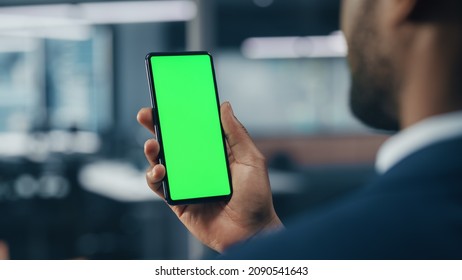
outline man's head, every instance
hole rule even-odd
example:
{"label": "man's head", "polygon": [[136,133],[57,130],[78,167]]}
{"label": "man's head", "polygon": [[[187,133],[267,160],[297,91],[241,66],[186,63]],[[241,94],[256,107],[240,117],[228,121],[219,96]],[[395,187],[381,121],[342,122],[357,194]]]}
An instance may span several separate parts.
{"label": "man's head", "polygon": [[[431,47],[422,39],[427,31],[444,30],[446,26],[457,27],[450,37],[461,37],[462,1],[456,0],[342,0],[342,28],[347,39],[349,50],[348,57],[352,74],[352,85],[350,99],[350,104],[353,114],[366,124],[377,129],[392,130],[399,130],[402,126],[402,92],[408,84],[412,71],[418,71],[415,52],[427,48],[419,54],[423,60],[433,47],[443,42],[435,42]],[[460,66],[462,53],[456,64]],[[433,48],[433,52],[439,51]],[[448,44],[453,42],[444,42]]]}

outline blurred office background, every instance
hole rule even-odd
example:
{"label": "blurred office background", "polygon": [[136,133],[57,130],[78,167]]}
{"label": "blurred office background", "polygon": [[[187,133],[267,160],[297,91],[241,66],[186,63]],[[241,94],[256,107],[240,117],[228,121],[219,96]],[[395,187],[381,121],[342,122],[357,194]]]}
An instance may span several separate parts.
{"label": "blurred office background", "polygon": [[283,220],[288,221],[298,214],[334,200],[362,185],[374,174],[373,164],[377,149],[387,136],[373,133],[354,120],[348,109],[349,74],[345,57],[347,48],[339,29],[339,0],[214,0],[154,1],[0,0],[0,239],[4,256],[7,243],[10,259],[196,259],[213,254],[190,236],[165,205],[149,191],[143,179],[147,164],[143,154],[143,143],[151,136],[135,122],[138,108],[150,106],[144,63],[145,54],[155,51],[209,50],[214,55],[221,100],[230,100],[235,111],[268,159],[275,204]]}

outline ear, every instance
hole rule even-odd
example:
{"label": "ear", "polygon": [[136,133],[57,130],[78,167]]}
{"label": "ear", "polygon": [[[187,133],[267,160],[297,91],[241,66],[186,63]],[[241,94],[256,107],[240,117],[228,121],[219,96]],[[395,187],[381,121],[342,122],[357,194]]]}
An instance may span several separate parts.
{"label": "ear", "polygon": [[419,6],[420,2],[426,2],[421,0],[386,0],[382,2],[384,2],[387,20],[391,25],[400,25],[406,22],[412,18]]}

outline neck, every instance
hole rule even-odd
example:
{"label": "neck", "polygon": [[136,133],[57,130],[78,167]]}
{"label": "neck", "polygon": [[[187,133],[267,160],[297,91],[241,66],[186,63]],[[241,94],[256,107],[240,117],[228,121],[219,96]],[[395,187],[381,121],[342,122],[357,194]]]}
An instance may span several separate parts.
{"label": "neck", "polygon": [[399,98],[401,127],[403,129],[429,117],[460,110],[462,110],[462,102],[456,80],[458,75],[454,74],[456,64],[460,63],[460,59],[455,59],[460,52],[458,46],[462,46],[454,41],[454,33],[447,31],[442,31],[440,27],[428,26],[430,27],[423,27],[421,31],[415,38],[410,49],[407,59],[407,66],[405,71],[403,87]]}

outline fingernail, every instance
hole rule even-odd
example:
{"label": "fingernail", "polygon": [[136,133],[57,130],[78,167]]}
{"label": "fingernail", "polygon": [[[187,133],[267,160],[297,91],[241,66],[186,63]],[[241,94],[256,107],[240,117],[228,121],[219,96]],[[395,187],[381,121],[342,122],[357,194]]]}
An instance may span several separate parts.
{"label": "fingernail", "polygon": [[149,140],[146,140],[144,144],[144,149],[146,152],[146,148],[148,144]]}
{"label": "fingernail", "polygon": [[228,104],[226,105],[230,107],[229,108],[233,116],[234,116],[234,112],[232,107],[230,103],[231,102],[225,102]]}

